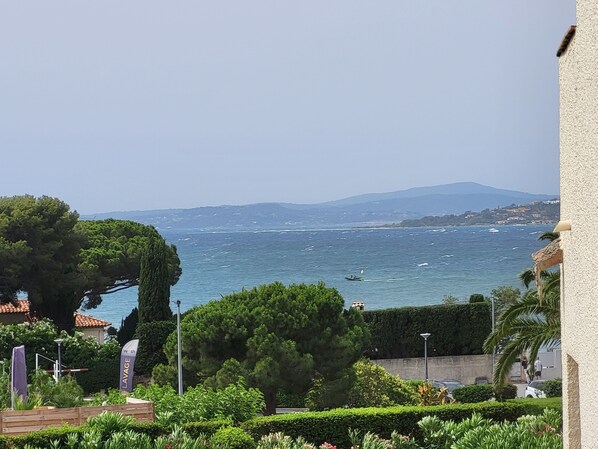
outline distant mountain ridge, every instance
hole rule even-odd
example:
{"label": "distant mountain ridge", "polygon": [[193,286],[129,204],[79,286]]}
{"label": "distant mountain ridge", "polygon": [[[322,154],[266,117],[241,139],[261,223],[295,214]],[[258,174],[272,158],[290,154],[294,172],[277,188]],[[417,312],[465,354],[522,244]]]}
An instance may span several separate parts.
{"label": "distant mountain ridge", "polygon": [[452,214],[461,214],[468,210],[474,212],[517,204],[524,204],[557,198],[558,195],[537,194],[501,189],[470,182],[414,188],[395,192],[366,194],[318,204],[262,203],[239,206],[214,206],[185,209],[169,209],[142,211],[115,212],[84,216],[83,219],[95,219],[112,218],[127,219],[153,225],[159,229],[222,230],[307,229],[314,228],[341,228],[371,226],[395,223],[408,219],[417,219],[426,216],[438,216]]}

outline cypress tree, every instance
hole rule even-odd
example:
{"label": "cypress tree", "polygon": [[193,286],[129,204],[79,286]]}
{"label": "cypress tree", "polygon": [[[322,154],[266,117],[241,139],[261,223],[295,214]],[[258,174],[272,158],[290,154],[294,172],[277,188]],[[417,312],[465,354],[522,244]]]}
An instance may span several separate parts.
{"label": "cypress tree", "polygon": [[170,289],[168,265],[167,260],[167,247],[165,242],[161,239],[154,238],[149,241],[145,250],[142,255],[141,261],[139,285],[139,323],[144,323],[168,320],[172,317],[172,312],[169,305],[170,295]]}

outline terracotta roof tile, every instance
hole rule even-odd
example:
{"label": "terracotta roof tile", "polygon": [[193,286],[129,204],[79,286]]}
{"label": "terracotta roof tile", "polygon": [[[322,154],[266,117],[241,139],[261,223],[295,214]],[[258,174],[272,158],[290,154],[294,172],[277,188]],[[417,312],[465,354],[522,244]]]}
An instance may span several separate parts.
{"label": "terracotta roof tile", "polygon": [[92,316],[86,315],[81,314],[75,311],[75,327],[80,328],[89,328],[106,327],[111,325],[111,323]]}
{"label": "terracotta roof tile", "polygon": [[29,301],[25,300],[19,300],[16,302],[16,306],[11,303],[0,304],[0,313],[3,314],[29,313]]}
{"label": "terracotta roof tile", "polygon": [[[82,314],[78,312],[75,312],[75,328],[93,328],[106,327],[111,325],[111,323],[92,316]],[[25,300],[18,300],[14,306],[12,303],[0,304],[0,314],[29,314],[29,301]]]}

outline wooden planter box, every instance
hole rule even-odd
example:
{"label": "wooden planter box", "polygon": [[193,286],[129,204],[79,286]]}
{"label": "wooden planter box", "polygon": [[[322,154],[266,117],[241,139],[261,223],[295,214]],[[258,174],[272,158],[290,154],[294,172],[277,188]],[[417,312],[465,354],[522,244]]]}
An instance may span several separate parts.
{"label": "wooden planter box", "polygon": [[87,419],[98,415],[105,411],[120,413],[132,417],[141,422],[154,421],[154,406],[152,402],[127,397],[127,403],[118,405],[68,408],[41,408],[20,411],[14,410],[7,410],[0,412],[0,435],[18,435],[54,427],[59,427],[65,424],[76,426],[86,423]]}

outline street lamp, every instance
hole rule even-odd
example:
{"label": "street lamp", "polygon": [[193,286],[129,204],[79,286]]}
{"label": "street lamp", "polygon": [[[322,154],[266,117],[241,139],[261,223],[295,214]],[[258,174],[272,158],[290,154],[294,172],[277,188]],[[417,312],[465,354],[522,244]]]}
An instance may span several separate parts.
{"label": "street lamp", "polygon": [[61,345],[64,340],[64,339],[59,338],[54,340],[57,343],[58,347],[58,365],[57,380],[59,380],[61,376],[62,367],[61,362]]}
{"label": "street lamp", "polygon": [[420,334],[424,339],[424,349],[425,369],[425,380],[427,384],[428,382],[428,359],[427,342],[428,338],[432,335],[429,333],[424,333]]}
{"label": "street lamp", "polygon": [[183,390],[182,367],[182,354],[181,331],[181,323],[180,318],[181,320],[180,307],[180,300],[176,300],[177,312],[177,341],[178,359],[177,363],[178,373],[178,393],[181,397],[183,394]]}

